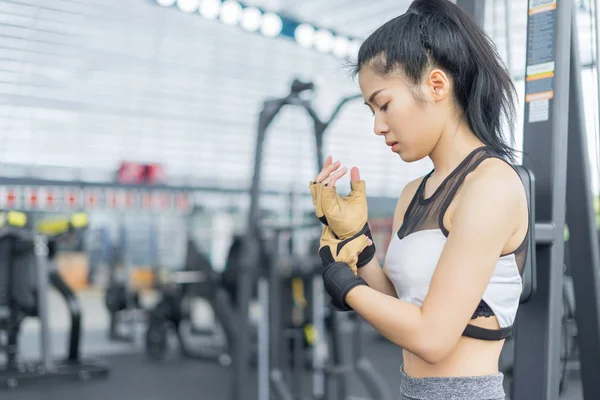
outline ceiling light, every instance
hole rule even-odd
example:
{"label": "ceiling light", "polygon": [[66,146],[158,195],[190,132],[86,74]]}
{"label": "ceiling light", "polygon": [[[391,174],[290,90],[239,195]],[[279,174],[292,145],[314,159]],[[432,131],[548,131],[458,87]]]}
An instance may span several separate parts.
{"label": "ceiling light", "polygon": [[315,30],[310,24],[303,23],[303,24],[298,25],[294,32],[294,37],[297,42],[303,47],[307,48],[312,46],[314,42],[314,38]]}
{"label": "ceiling light", "polygon": [[283,25],[281,18],[277,14],[271,13],[267,13],[263,15],[263,19],[260,30],[262,34],[268,37],[274,37],[278,36],[281,32]]}
{"label": "ceiling light", "polygon": [[199,4],[199,13],[205,18],[211,20],[215,20],[218,16],[220,11],[221,3],[219,0],[201,0]]}
{"label": "ceiling light", "polygon": [[257,31],[261,27],[262,12],[258,8],[254,7],[248,7],[243,10],[242,14],[242,18],[241,25],[244,29],[248,31],[253,32]]}
{"label": "ceiling light", "polygon": [[314,38],[315,44],[315,48],[319,51],[325,53],[329,52],[332,50],[334,38],[332,33],[330,31],[323,29],[319,29],[315,34]]}
{"label": "ceiling light", "polygon": [[227,25],[236,25],[240,21],[242,13],[242,6],[237,2],[228,0],[222,3],[220,18],[223,23]]}

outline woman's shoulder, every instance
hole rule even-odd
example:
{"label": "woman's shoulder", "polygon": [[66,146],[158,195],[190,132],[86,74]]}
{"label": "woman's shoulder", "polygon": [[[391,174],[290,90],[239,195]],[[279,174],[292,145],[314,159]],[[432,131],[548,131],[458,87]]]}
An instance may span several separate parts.
{"label": "woman's shoulder", "polygon": [[465,182],[466,185],[475,184],[479,186],[494,185],[501,183],[503,188],[514,190],[517,192],[523,191],[523,184],[519,175],[514,166],[501,158],[491,157],[482,161],[478,167],[466,177]]}
{"label": "woman's shoulder", "polygon": [[464,181],[463,193],[477,196],[483,192],[487,192],[495,196],[515,204],[515,202],[526,206],[527,200],[524,186],[520,176],[514,166],[504,160],[499,158],[491,157],[482,161],[480,165],[467,175]]}
{"label": "woman's shoulder", "polygon": [[518,172],[512,165],[499,158],[490,158],[481,162],[465,179],[459,200],[453,215],[452,225],[453,229],[460,225],[467,231],[479,232],[482,225],[492,224],[495,228],[490,231],[495,232],[504,239],[506,234],[510,233],[510,237],[504,245],[502,253],[510,253],[521,245],[527,233],[529,225],[529,212],[525,188]]}

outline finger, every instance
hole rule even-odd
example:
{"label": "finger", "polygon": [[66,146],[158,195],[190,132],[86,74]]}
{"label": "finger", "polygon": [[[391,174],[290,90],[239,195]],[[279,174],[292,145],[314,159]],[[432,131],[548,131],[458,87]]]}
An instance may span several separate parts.
{"label": "finger", "polygon": [[328,156],[322,168],[324,169],[325,168],[332,164],[333,161],[332,156]]}
{"label": "finger", "polygon": [[358,260],[358,255],[357,255],[353,257],[349,266],[354,276],[358,276],[358,270],[357,266]]}
{"label": "finger", "polygon": [[[324,185],[325,185],[329,182],[334,178],[336,174],[343,173],[345,173],[347,170],[346,166],[338,169],[330,171],[326,177],[322,179],[321,183]],[[336,164],[331,164],[334,165]]]}
{"label": "finger", "polygon": [[353,167],[351,170],[351,181],[356,181],[360,180],[360,175],[359,171],[357,167]]}
{"label": "finger", "polygon": [[372,245],[373,243],[371,239],[368,239],[367,243],[367,247]]}
{"label": "finger", "polygon": [[339,169],[333,173],[331,174],[321,182],[324,186],[330,187],[335,187],[335,182],[343,176],[347,174],[345,173],[348,172],[348,169],[344,167],[344,168]]}
{"label": "finger", "polygon": [[337,161],[333,163],[324,167],[315,179],[315,182],[319,183],[320,182],[321,183],[335,171],[339,168],[340,164],[340,161]]}
{"label": "finger", "polygon": [[328,182],[324,184],[328,187],[335,187],[336,182],[347,173],[347,168],[344,167],[329,176],[328,181]]}

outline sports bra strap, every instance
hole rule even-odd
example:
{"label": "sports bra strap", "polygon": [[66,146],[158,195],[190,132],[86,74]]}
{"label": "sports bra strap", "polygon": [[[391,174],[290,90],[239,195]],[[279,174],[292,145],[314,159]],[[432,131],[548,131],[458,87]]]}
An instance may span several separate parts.
{"label": "sports bra strap", "polygon": [[469,337],[482,340],[492,341],[496,341],[505,339],[511,336],[513,331],[513,326],[511,326],[499,329],[489,329],[476,326],[468,324],[463,332],[463,336]]}

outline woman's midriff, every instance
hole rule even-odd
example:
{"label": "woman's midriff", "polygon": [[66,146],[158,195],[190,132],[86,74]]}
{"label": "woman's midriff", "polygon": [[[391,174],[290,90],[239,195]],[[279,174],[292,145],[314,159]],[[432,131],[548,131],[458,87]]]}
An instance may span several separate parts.
{"label": "woman's midriff", "polygon": [[[500,354],[504,344],[504,340],[498,341],[490,341],[475,339],[462,336],[451,354],[442,361],[432,365],[413,354],[405,350],[403,352],[403,370],[409,376],[417,378],[430,377],[459,377],[493,375],[498,373],[498,366]],[[490,329],[498,329],[498,324],[495,317],[480,317],[469,322],[473,325]]]}

